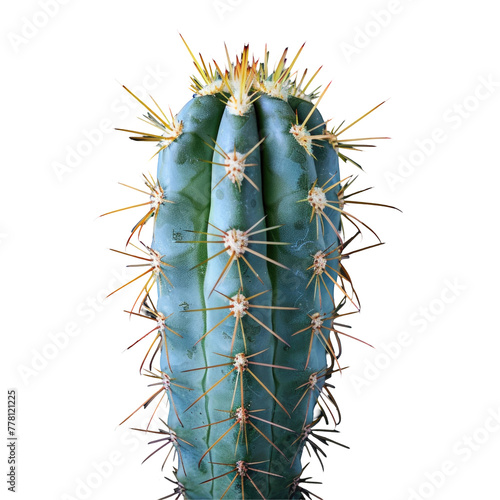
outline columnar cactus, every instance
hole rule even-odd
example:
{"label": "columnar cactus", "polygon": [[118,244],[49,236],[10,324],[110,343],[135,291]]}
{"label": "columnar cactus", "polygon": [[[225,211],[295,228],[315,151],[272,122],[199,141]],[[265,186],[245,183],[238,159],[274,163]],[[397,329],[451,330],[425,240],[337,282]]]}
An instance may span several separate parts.
{"label": "columnar cactus", "polygon": [[[215,62],[207,66],[202,57],[196,59],[187,46],[199,74],[191,79],[194,96],[177,115],[164,113],[159,106],[140,101],[147,111],[143,119],[158,130],[154,133],[131,131],[134,140],[155,142],[159,145],[157,178],[144,176],[148,201],[125,208],[148,207],[126,242],[138,251],[123,251],[141,271],[133,281],[142,285],[129,314],[153,320],[152,329],[132,345],[147,337],[151,341],[140,370],[158,389],[139,407],[169,408],[167,421],[162,419],[158,430],[144,429],[161,448],[171,444],[177,455],[174,493],[165,497],[196,499],[225,498],[310,498],[300,456],[306,446],[320,461],[328,444],[342,445],[331,437],[341,417],[328,380],[343,368],[338,364],[341,351],[340,335],[346,335],[338,318],[359,310],[359,300],[342,261],[354,252],[349,247],[364,230],[376,234],[350,211],[349,203],[368,203],[351,200],[352,175],[341,180],[338,158],[357,164],[340,150],[364,147],[357,141],[342,140],[340,136],[350,125],[329,130],[317,107],[326,91],[308,91],[312,81],[291,74],[298,56],[287,66],[286,51],[273,71],[269,69],[267,48],[262,62],[249,59],[249,46],[224,70]],[[142,243],[141,230],[151,218],[154,229],[151,246]],[[334,428],[317,429],[323,420]],[[156,283],[157,303],[151,297]],[[354,230],[348,238],[345,225]]]}

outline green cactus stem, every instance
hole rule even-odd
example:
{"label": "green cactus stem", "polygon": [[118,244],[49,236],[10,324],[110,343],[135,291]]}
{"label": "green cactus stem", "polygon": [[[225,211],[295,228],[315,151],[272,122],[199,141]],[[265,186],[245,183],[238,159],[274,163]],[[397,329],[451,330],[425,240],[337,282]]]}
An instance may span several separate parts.
{"label": "green cactus stem", "polygon": [[[128,236],[124,253],[139,274],[127,284],[139,284],[139,292],[127,314],[149,320],[150,330],[129,346],[148,344],[140,369],[154,391],[124,422],[142,408],[153,408],[149,425],[139,431],[149,433],[158,447],[148,458],[163,450],[176,454],[174,493],[165,497],[196,499],[225,498],[299,499],[311,496],[301,457],[304,449],[312,450],[322,466],[326,445],[346,446],[333,438],[341,418],[330,379],[340,371],[341,336],[354,337],[345,333],[344,317],[360,310],[359,299],[343,261],[355,253],[382,244],[376,233],[355,215],[355,204],[389,206],[359,200],[355,197],[366,190],[350,192],[355,176],[340,176],[339,159],[360,166],[340,150],[360,150],[367,140],[382,138],[346,139],[339,137],[378,106],[351,124],[330,129],[317,108],[327,90],[310,89],[317,72],[308,80],[291,75],[302,48],[288,65],[286,50],[273,71],[269,70],[267,49],[262,61],[250,60],[248,47],[225,69],[195,57],[187,45],[198,72],[191,85],[194,96],[178,114],[165,114],[154,100],[151,106],[136,97],[146,109],[144,118],[157,132],[146,132],[124,129],[137,141],[153,142],[159,146],[157,177],[143,176],[146,189],[131,188],[146,195],[149,199],[108,213],[141,208],[145,211]],[[362,232],[375,236],[376,243],[352,250]],[[143,243],[143,228],[151,226],[153,233],[151,245]]]}

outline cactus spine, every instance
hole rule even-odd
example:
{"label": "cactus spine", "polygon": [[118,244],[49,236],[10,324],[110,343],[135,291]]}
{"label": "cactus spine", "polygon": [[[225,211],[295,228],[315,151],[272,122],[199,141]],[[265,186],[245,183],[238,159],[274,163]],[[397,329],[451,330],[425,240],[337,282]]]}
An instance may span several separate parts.
{"label": "cactus spine", "polygon": [[[144,176],[150,201],[123,209],[147,206],[147,212],[134,227],[127,242],[137,250],[124,252],[142,272],[132,282],[142,285],[129,314],[153,320],[155,327],[134,344],[147,337],[152,340],[140,369],[156,390],[140,407],[169,408],[168,416],[155,431],[151,425],[141,431],[158,436],[159,450],[170,444],[178,457],[172,496],[193,499],[224,498],[310,498],[301,462],[302,451],[308,446],[321,461],[322,445],[341,444],[332,438],[336,428],[317,430],[320,421],[340,423],[340,414],[328,380],[341,369],[338,359],[341,353],[339,317],[346,315],[343,306],[359,311],[357,295],[342,260],[350,254],[348,247],[364,229],[374,232],[347,209],[353,177],[341,180],[338,159],[355,163],[340,150],[357,149],[366,145],[340,139],[339,127],[330,131],[317,108],[326,90],[306,93],[313,79],[291,79],[291,71],[301,51],[287,67],[286,51],[273,72],[269,71],[267,49],[262,63],[250,60],[248,46],[224,71],[192,56],[200,76],[192,78],[193,97],[176,116],[140,101],[146,107],[145,119],[158,133],[131,131],[134,140],[159,143],[157,179]],[[142,243],[141,230],[151,218],[154,226],[151,247]],[[346,221],[355,231],[347,240],[343,229]],[[158,299],[156,305],[151,297],[156,283]]]}

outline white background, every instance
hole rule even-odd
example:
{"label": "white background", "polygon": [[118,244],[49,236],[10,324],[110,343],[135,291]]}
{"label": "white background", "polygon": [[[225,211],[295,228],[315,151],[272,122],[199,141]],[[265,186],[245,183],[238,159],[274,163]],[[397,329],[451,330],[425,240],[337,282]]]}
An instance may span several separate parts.
{"label": "white background", "polygon": [[[366,198],[399,206],[404,213],[375,208],[358,211],[388,244],[347,262],[362,300],[362,313],[352,320],[353,334],[376,345],[376,351],[346,339],[343,364],[351,366],[337,381],[336,397],[344,413],[339,438],[352,449],[331,448],[324,475],[313,460],[309,469],[322,484],[311,490],[325,499],[376,500],[499,498],[500,427],[498,293],[498,148],[500,88],[498,13],[492,0],[469,2],[423,0],[334,2],[224,0],[203,2],[60,0],[21,1],[5,3],[1,14],[2,110],[0,257],[3,387],[18,389],[18,494],[18,499],[157,499],[171,492],[157,457],[141,467],[140,462],[151,450],[139,435],[116,425],[150,394],[138,372],[141,350],[122,352],[145,329],[142,321],[130,321],[121,311],[133,302],[133,290],[100,302],[117,284],[115,278],[128,262],[106,248],[121,246],[138,214],[124,214],[98,219],[98,214],[142,200],[116,182],[140,185],[140,173],[155,170],[151,146],[133,143],[112,127],[136,128],[140,109],[128,100],[119,83],[151,92],[158,102],[176,112],[190,97],[188,78],[194,68],[177,32],[208,59],[224,60],[223,41],[234,55],[246,41],[260,57],[267,42],[276,60],[287,45],[294,54],[304,40],[308,42],[297,67],[313,71],[323,64],[318,83],[333,82],[320,108],[335,123],[354,119],[384,99],[390,100],[355,130],[351,136],[388,135],[393,139],[355,157],[366,166],[359,185],[375,187]],[[68,165],[69,151],[78,149],[86,154]],[[2,446],[1,461],[6,464],[7,447]],[[113,461],[112,471],[101,463]],[[132,425],[141,426],[141,414]]]}

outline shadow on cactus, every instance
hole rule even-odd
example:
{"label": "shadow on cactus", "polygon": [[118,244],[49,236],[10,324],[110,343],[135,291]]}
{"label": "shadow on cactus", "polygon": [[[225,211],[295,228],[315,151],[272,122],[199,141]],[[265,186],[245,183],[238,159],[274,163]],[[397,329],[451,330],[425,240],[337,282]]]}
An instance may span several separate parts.
{"label": "shadow on cactus", "polygon": [[[319,497],[308,489],[316,482],[304,477],[304,450],[322,466],[328,445],[346,446],[331,438],[341,419],[331,380],[341,373],[342,336],[371,345],[346,333],[345,317],[360,311],[360,301],[344,262],[356,253],[382,245],[379,236],[354,213],[358,204],[395,208],[358,198],[366,189],[350,192],[356,176],[340,177],[339,158],[360,168],[358,163],[343,152],[357,152],[381,137],[345,139],[345,133],[380,105],[347,126],[343,123],[331,130],[317,108],[328,88],[312,87],[319,70],[310,78],[294,69],[303,46],[289,64],[286,51],[271,71],[267,46],[262,60],[250,59],[248,44],[233,63],[228,55],[227,68],[195,56],[185,43],[198,73],[191,80],[192,98],[177,115],[164,112],[153,99],[151,106],[131,93],[145,108],[144,121],[155,129],[152,133],[122,129],[133,134],[132,139],[157,144],[158,165],[156,178],[144,175],[145,190],[126,185],[149,198],[103,215],[136,209],[144,211],[125,242],[138,252],[114,250],[132,259],[140,274],[121,288],[140,283],[135,300],[127,315],[151,320],[150,330],[128,347],[148,344],[139,371],[150,380],[155,391],[124,422],[142,408],[155,405],[147,429],[135,429],[155,436],[151,442],[159,447],[148,458],[166,448],[175,457],[174,492],[162,498],[232,498],[292,499]],[[145,245],[143,230],[149,220],[153,242]],[[363,233],[376,241],[363,247],[357,245]],[[156,287],[157,299],[150,297]]]}

